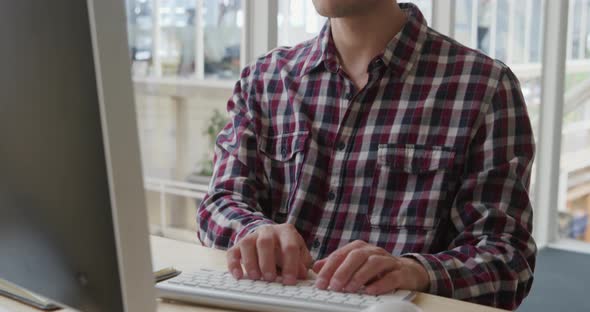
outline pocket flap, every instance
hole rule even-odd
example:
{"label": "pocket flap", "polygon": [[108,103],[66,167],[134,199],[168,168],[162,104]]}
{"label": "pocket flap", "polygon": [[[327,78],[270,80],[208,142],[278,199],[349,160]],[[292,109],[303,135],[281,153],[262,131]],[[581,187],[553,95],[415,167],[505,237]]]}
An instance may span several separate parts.
{"label": "pocket flap", "polygon": [[304,150],[309,132],[305,131],[296,132],[267,137],[263,136],[259,137],[259,150],[273,160],[282,161],[289,161],[295,154]]}
{"label": "pocket flap", "polygon": [[383,166],[388,166],[392,169],[414,174],[422,173],[452,167],[456,153],[451,148],[440,146],[427,146],[405,145],[380,144],[378,148],[378,163]]}

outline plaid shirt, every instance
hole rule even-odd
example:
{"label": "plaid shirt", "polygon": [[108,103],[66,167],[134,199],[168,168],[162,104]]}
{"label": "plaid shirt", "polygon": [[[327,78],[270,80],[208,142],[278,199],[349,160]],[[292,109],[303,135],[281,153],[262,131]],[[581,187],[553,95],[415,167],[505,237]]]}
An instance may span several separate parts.
{"label": "plaid shirt", "polygon": [[370,63],[368,84],[359,91],[340,67],[328,21],[317,38],[291,48],[282,47],[272,51],[244,70],[227,107],[231,120],[217,138],[215,167],[208,194],[198,209],[199,239],[206,245],[226,249],[261,225],[289,222],[294,225],[307,243],[313,257],[320,259],[353,240],[362,240],[383,248],[394,254],[415,258],[427,268],[431,281],[431,293],[509,309],[517,308],[532,285],[536,248],[532,235],[532,210],[528,190],[534,150],[533,134],[518,81],[509,68],[428,28],[420,11],[414,5],[402,4],[409,21],[382,53]]}

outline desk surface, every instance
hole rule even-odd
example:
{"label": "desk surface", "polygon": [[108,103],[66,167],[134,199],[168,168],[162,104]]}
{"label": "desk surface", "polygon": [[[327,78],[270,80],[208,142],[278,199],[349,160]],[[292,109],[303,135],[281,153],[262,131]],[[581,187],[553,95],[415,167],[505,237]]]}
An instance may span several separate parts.
{"label": "desk surface", "polygon": [[[191,244],[153,236],[151,239],[152,247],[152,256],[154,268],[159,269],[171,266],[183,271],[194,271],[200,268],[225,269],[225,256],[223,251],[211,249]],[[426,312],[495,312],[504,311],[483,306],[426,294],[419,293],[414,302]],[[158,312],[209,312],[230,311],[211,308],[202,307],[186,304],[158,301]],[[4,297],[0,297],[0,312],[11,311],[34,312],[39,311],[34,309],[20,304]],[[66,309],[61,312],[71,312]]]}

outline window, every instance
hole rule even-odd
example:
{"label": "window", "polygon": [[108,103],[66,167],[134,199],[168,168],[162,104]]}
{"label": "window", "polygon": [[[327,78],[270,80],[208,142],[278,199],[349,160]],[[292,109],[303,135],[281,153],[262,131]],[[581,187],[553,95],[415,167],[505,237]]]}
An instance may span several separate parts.
{"label": "window", "polygon": [[[534,131],[538,133],[539,114],[541,103],[541,80],[542,20],[544,0],[529,0],[523,1],[501,0],[458,0],[456,8],[455,33],[458,41],[472,48],[480,50],[488,55],[509,65],[519,79]],[[534,167],[532,183],[535,183],[534,175],[535,169]],[[531,185],[531,190],[535,189]]]}
{"label": "window", "polygon": [[160,77],[193,78],[201,80],[206,77],[212,79],[228,79],[233,80],[239,76],[240,69],[241,39],[244,20],[241,0],[127,0],[128,21],[130,46],[133,62],[133,74],[137,77]]}
{"label": "window", "polygon": [[312,1],[290,0],[283,0],[278,2],[279,8],[279,12],[277,17],[278,29],[278,46],[293,46],[299,43],[317,36],[327,19],[319,15],[315,9]]}
{"label": "window", "polygon": [[205,0],[203,9],[204,39],[204,69],[206,78],[229,79],[236,79],[239,75],[240,69],[240,52],[241,36],[244,19],[240,0]]}
{"label": "window", "polygon": [[244,20],[241,0],[127,0],[129,41],[135,82],[135,95],[149,218],[152,233],[189,241],[196,241],[195,203],[203,197],[211,173],[213,140],[226,121],[225,106],[240,72],[241,39]]}
{"label": "window", "polygon": [[159,34],[159,41],[156,49],[161,68],[159,68],[163,76],[179,76],[183,77],[190,76],[195,74],[195,63],[196,59],[195,48],[198,43],[196,41],[196,30],[195,21],[196,9],[194,1],[180,0],[160,0],[158,13],[159,25],[159,29],[155,29]]}
{"label": "window", "polygon": [[590,98],[590,57],[587,53],[588,49],[588,35],[587,26],[590,19],[590,0],[575,0],[570,3],[568,49],[566,65],[565,97],[562,136],[560,176],[559,232],[560,238],[575,239],[590,242]]}
{"label": "window", "polygon": [[128,30],[129,42],[133,67],[132,70],[133,75],[147,76],[154,70],[153,65],[153,57],[154,53],[152,36],[153,30],[152,6],[150,2],[137,0],[133,0],[127,2]]}
{"label": "window", "polygon": [[[279,12],[277,17],[278,31],[278,46],[292,46],[317,36],[327,19],[318,14],[311,0],[279,0]],[[432,19],[432,4],[431,0],[413,0],[411,1],[402,1],[416,4],[420,9],[429,23]]]}
{"label": "window", "polygon": [[456,9],[455,32],[455,38],[460,42],[470,47],[480,50],[490,56],[511,65],[539,63],[542,46],[542,21],[544,0],[528,0],[522,1],[500,0],[458,0]]}

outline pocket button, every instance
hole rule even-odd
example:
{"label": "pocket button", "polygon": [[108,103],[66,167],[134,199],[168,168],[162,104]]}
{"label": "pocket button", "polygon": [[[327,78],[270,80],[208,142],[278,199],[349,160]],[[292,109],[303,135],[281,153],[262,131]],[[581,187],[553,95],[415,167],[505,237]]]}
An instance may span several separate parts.
{"label": "pocket button", "polygon": [[328,194],[328,199],[329,201],[333,201],[336,197],[335,193],[332,191],[331,190]]}
{"label": "pocket button", "polygon": [[315,239],[312,244],[312,247],[315,249],[319,248],[321,244],[318,238],[315,238]]}

